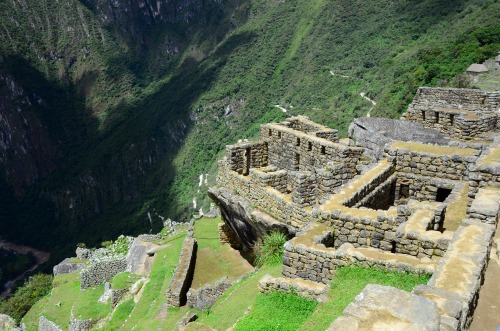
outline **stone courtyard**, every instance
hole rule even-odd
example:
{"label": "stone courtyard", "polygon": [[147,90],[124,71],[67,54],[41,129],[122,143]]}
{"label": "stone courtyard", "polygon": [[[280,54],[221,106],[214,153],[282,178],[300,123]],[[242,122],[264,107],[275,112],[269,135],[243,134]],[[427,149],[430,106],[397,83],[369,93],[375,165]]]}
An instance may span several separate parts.
{"label": "stone courtyard", "polygon": [[[225,241],[236,247],[250,250],[257,240],[271,230],[281,231],[290,237],[284,248],[283,268],[281,282],[296,278],[323,286],[330,283],[338,267],[353,264],[433,275],[427,285],[417,286],[412,293],[401,294],[399,290],[375,286],[367,287],[345,311],[343,316],[331,325],[329,330],[362,329],[367,325],[385,325],[388,319],[399,330],[406,330],[410,324],[417,330],[465,330],[471,322],[488,261],[500,210],[500,92],[444,88],[420,88],[405,114],[398,120],[363,118],[355,120],[349,127],[349,138],[339,139],[338,131],[315,123],[303,116],[292,117],[283,122],[261,125],[259,142],[244,142],[227,146],[225,158],[219,162],[218,185],[210,189],[209,194],[219,207],[225,224],[220,231]],[[400,310],[397,303],[401,301],[415,303],[419,309]],[[266,284],[280,283],[266,278]]]}

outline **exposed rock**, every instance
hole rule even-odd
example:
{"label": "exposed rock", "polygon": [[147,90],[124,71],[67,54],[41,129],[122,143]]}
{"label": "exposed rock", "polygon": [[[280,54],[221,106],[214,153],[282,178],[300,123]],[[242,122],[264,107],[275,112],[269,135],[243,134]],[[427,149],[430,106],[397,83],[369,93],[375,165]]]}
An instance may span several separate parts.
{"label": "exposed rock", "polygon": [[349,138],[355,141],[356,145],[366,147],[366,154],[375,160],[379,160],[383,158],[385,145],[396,140],[401,141],[411,141],[425,143],[430,143],[440,145],[446,145],[451,141],[444,137],[439,131],[425,128],[421,123],[412,122],[400,120],[383,118],[369,118],[358,118],[354,120],[348,128]]}
{"label": "exposed rock", "polygon": [[136,238],[133,243],[129,250],[126,258],[127,264],[126,271],[136,274],[143,275],[148,275],[152,265],[153,259],[149,252],[160,247],[154,243],[142,241],[140,238]]}
{"label": "exposed rock", "polygon": [[85,263],[76,262],[72,262],[72,258],[67,258],[57,265],[53,267],[53,272],[54,276],[56,276],[60,274],[67,274],[75,272],[81,269],[85,266]]}
{"label": "exposed rock", "polygon": [[15,320],[8,315],[2,314],[0,314],[0,330],[6,330],[10,331],[19,330],[21,329],[16,328],[16,324]]}
{"label": "exposed rock", "polygon": [[410,330],[415,331],[419,330],[426,331],[440,331],[440,318],[437,306],[431,301],[423,297],[390,287],[370,284],[358,295],[353,303],[349,304],[344,311],[344,315],[332,323],[327,331],[362,330],[381,330],[406,331]]}

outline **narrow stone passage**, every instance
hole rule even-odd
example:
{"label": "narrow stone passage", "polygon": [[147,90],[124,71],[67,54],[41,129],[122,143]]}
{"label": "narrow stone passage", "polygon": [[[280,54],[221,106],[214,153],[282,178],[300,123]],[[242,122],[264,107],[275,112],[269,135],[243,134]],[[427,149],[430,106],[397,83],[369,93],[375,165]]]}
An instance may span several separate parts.
{"label": "narrow stone passage", "polygon": [[480,291],[478,304],[474,313],[474,317],[469,329],[471,331],[497,330],[500,326],[500,249],[500,231],[497,229],[494,239],[493,246],[490,255],[488,266],[485,275],[485,279]]}

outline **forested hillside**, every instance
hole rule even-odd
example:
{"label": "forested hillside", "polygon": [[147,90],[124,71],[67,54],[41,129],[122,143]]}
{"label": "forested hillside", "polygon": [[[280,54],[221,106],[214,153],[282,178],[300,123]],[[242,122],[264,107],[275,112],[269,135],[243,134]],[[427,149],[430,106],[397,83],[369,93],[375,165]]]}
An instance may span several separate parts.
{"label": "forested hillside", "polygon": [[[404,110],[419,85],[454,85],[453,77],[465,70],[470,63],[490,58],[500,50],[500,2],[491,0],[471,1],[347,1],[175,0],[171,1],[129,0],[125,1],[89,0],[56,2],[47,0],[2,0],[0,4],[0,162],[2,189],[0,193],[0,232],[4,236],[55,251],[54,260],[60,259],[77,242],[96,243],[123,233],[146,232],[161,225],[161,216],[186,221],[194,211],[193,199],[207,211],[206,185],[198,177],[208,172],[208,186],[215,180],[216,163],[226,145],[242,138],[251,138],[257,135],[259,124],[298,114],[306,115],[315,121],[337,128],[345,134],[348,123],[355,117],[364,116],[373,105],[359,95],[363,92],[377,103],[370,115],[396,117]],[[276,104],[288,110],[286,115]]]}

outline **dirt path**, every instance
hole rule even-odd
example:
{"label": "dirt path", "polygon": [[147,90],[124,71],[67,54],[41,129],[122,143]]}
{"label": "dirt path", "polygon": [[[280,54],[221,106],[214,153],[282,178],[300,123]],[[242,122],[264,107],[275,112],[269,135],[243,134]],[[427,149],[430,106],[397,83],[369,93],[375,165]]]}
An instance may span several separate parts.
{"label": "dirt path", "polygon": [[[372,106],[367,113],[366,117],[371,117],[371,113],[372,109],[378,104],[375,101],[366,96],[366,92],[361,92],[359,95],[366,100],[372,103]],[[330,74],[333,76],[335,76],[345,78],[351,78],[351,76],[344,75],[340,74],[336,74],[333,70],[330,70]]]}
{"label": "dirt path", "polygon": [[334,70],[330,70],[330,74],[333,76],[335,76],[345,78],[351,78],[351,77],[347,75],[337,74],[332,71]]}
{"label": "dirt path", "polygon": [[277,105],[274,106],[282,111],[282,112],[287,113],[288,110],[280,105],[279,104]]}
{"label": "dirt path", "polygon": [[48,253],[31,247],[20,245],[15,244],[4,240],[0,240],[0,248],[7,250],[13,251],[22,254],[27,254],[31,252],[36,258],[36,264],[14,279],[9,281],[5,285],[5,289],[0,293],[0,297],[4,298],[10,294],[14,285],[19,281],[25,278],[28,273],[33,271],[37,268],[42,264],[48,261],[50,254]]}
{"label": "dirt path", "polygon": [[372,109],[378,104],[375,101],[367,97],[365,92],[361,92],[360,95],[362,97],[368,101],[372,103],[373,106],[371,107],[367,113],[366,117],[370,117],[371,115],[370,116]]}
{"label": "dirt path", "polygon": [[469,328],[470,331],[496,330],[500,328],[500,293],[499,289],[500,269],[500,230],[497,229],[494,239],[494,243],[491,252],[487,270],[486,270],[484,282],[480,290],[478,304],[475,310],[472,323]]}

